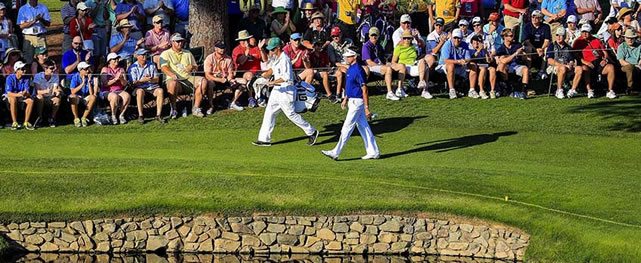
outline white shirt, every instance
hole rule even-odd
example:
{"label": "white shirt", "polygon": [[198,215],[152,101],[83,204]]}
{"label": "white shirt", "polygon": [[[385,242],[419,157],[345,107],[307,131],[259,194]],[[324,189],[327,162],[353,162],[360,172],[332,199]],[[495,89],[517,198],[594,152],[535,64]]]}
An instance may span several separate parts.
{"label": "white shirt", "polygon": [[[395,48],[402,40],[402,35],[404,32],[404,30],[400,27],[396,30],[395,30],[392,36],[393,44]],[[413,45],[417,47],[418,47],[418,43],[416,39],[413,39],[412,42]],[[417,36],[419,39],[423,39],[422,38],[419,32],[417,30]],[[414,29],[409,29],[412,30],[416,30]]]}
{"label": "white shirt", "polygon": [[40,91],[45,90],[52,89],[54,85],[58,85],[59,81],[59,77],[58,74],[53,74],[48,81],[45,77],[45,73],[43,72],[38,72],[34,77],[33,83],[34,83],[36,90]]}
{"label": "white shirt", "polygon": [[273,57],[268,61],[268,65],[272,70],[273,79],[276,80],[281,79],[285,81],[274,87],[270,96],[272,98],[281,101],[293,101],[293,92],[294,90],[293,81],[295,78],[290,58],[282,51],[280,56],[275,58]]}
{"label": "white shirt", "polygon": [[[17,26],[25,22],[29,22],[35,20],[37,15],[41,14],[44,20],[51,21],[48,9],[45,5],[38,3],[35,8],[28,4],[22,6],[19,10],[17,18]],[[26,35],[38,35],[46,33],[46,27],[39,21],[30,27],[22,29],[22,33]]]}

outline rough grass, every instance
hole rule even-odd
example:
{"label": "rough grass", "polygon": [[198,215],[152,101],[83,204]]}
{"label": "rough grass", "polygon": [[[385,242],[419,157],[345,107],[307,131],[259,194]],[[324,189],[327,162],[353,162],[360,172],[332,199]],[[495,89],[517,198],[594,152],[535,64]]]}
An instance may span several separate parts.
{"label": "rough grass", "polygon": [[322,131],[318,146],[308,147],[301,131],[280,115],[274,134],[275,145],[269,148],[252,147],[250,142],[256,138],[263,111],[258,109],[236,112],[223,111],[205,119],[185,118],[162,125],[151,123],[141,126],[136,123],[113,127],[94,126],[80,129],[69,126],[34,131],[0,131],[0,193],[0,221],[57,220],[152,214],[183,215],[214,213],[229,215],[250,215],[257,212],[303,215],[369,213],[444,213],[495,221],[518,227],[533,235],[527,258],[534,261],[603,262],[632,262],[641,259],[641,250],[635,241],[641,239],[641,196],[637,190],[641,185],[639,158],[641,142],[641,99],[636,97],[608,100],[538,98],[522,101],[505,98],[489,101],[462,99],[452,101],[441,98],[429,102],[415,96],[395,104],[376,96],[370,106],[380,117],[372,123],[382,154],[382,160],[360,161],[364,151],[361,138],[353,137],[338,163],[323,157],[318,151],[334,147],[345,113],[338,106],[323,102],[319,112],[304,116]]}

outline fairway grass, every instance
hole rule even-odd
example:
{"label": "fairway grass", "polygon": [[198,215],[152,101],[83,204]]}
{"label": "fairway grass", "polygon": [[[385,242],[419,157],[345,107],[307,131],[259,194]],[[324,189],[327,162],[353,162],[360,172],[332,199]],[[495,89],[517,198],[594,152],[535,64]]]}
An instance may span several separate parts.
{"label": "fairway grass", "polygon": [[162,125],[153,122],[141,126],[136,123],[113,127],[92,126],[87,128],[64,127],[40,129],[35,132],[0,130],[0,194],[0,221],[59,220],[141,215],[192,215],[208,213],[231,215],[250,215],[259,212],[293,215],[327,215],[365,213],[415,214],[419,213],[448,214],[493,221],[521,228],[532,236],[526,257],[530,261],[579,262],[641,262],[641,194],[640,161],[641,147],[641,99],[636,97],[608,100],[538,98],[522,101],[505,98],[488,101],[461,99],[452,101],[440,98],[430,102],[414,96],[400,102],[390,102],[378,96],[372,98],[371,109],[380,116],[372,122],[383,159],[366,161],[358,159],[365,154],[361,137],[354,136],[337,162],[322,156],[319,151],[334,147],[345,113],[339,106],[323,102],[318,113],[303,115],[322,132],[317,146],[306,147],[304,133],[279,115],[272,147],[255,147],[250,144],[256,138],[264,110],[252,109],[241,112],[222,111],[203,119],[187,117]]}

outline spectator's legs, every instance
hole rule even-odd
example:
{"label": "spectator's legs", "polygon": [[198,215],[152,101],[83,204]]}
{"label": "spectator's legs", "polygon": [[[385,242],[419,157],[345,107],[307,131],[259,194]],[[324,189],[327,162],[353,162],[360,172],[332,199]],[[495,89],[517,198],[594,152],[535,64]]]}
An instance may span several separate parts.
{"label": "spectator's legs", "polygon": [[305,69],[298,75],[300,79],[306,82],[311,84],[311,83],[313,80],[314,74],[314,70],[312,69]]}
{"label": "spectator's legs", "polygon": [[609,91],[613,91],[614,87],[615,77],[615,73],[614,66],[611,64],[607,64],[602,71],[601,74],[607,76],[608,88]]}
{"label": "spectator's legs", "polygon": [[455,81],[455,71],[456,65],[449,63],[450,64],[446,64],[446,74],[448,86],[449,90],[453,90],[456,88],[454,87]]}
{"label": "spectator's legs", "polygon": [[321,77],[323,86],[326,92],[327,96],[331,96],[332,94],[329,83],[329,73],[326,71],[324,71],[319,73]]}
{"label": "spectator's legs", "polygon": [[169,95],[170,107],[172,111],[176,111],[176,96],[178,91],[177,82],[176,80],[169,80],[166,82],[168,95]]}
{"label": "spectator's legs", "polygon": [[245,85],[248,93],[248,95],[251,99],[251,97],[255,97],[254,91],[249,85],[251,81],[254,77],[254,74],[251,72],[245,72],[243,75],[243,79],[247,82],[243,85]]}
{"label": "spectator's legs", "polygon": [[143,116],[143,103],[145,95],[145,91],[143,89],[139,88],[135,90],[136,96],[136,100],[138,112],[138,116],[141,117]]}
{"label": "spectator's legs", "polygon": [[43,116],[43,112],[45,101],[44,97],[42,95],[38,95],[36,96],[35,105],[36,111],[38,118],[42,118]]}
{"label": "spectator's legs", "polygon": [[26,105],[25,113],[25,117],[24,122],[29,122],[33,108],[34,104],[34,100],[30,98],[27,98],[23,100]]}
{"label": "spectator's legs", "polygon": [[156,102],[157,112],[156,116],[161,116],[164,99],[164,93],[162,89],[160,88],[156,88],[153,93],[156,98]]}
{"label": "spectator's legs", "polygon": [[494,67],[489,67],[488,69],[489,75],[489,79],[490,83],[491,91],[495,91],[496,80],[497,76],[497,69]]}
{"label": "spectator's legs", "polygon": [[192,110],[195,110],[200,108],[201,101],[204,95],[205,90],[200,86],[202,85],[195,85],[194,88],[194,106]]}
{"label": "spectator's legs", "polygon": [[94,95],[90,95],[86,97],[86,99],[87,103],[85,111],[82,117],[84,118],[88,118],[89,115],[93,109],[96,100],[96,96]]}
{"label": "spectator's legs", "polygon": [[[591,80],[591,76],[592,70],[590,67],[586,66],[582,66],[584,74],[582,75],[585,82],[585,84],[587,91],[591,91],[592,89]],[[574,89],[576,92],[576,87]]]}
{"label": "spectator's legs", "polygon": [[496,70],[499,75],[500,73],[500,76],[503,81],[507,81],[508,77],[507,66],[506,64],[498,64],[498,65]]}
{"label": "spectator's legs", "polygon": [[[213,110],[214,106],[214,93],[215,85],[212,86],[208,85],[207,81],[203,80],[202,82],[204,82],[204,87],[208,100],[208,104],[209,108]],[[236,95],[234,98],[234,103],[236,99]]]}
{"label": "spectator's legs", "polygon": [[565,77],[567,70],[567,69],[565,65],[560,65],[556,67],[557,73],[556,71],[557,77],[557,90],[558,90],[562,89],[565,78]]}
{"label": "spectator's legs", "polygon": [[69,97],[70,99],[70,103],[71,109],[74,119],[78,119],[78,107],[79,99],[77,96],[73,95]]}
{"label": "spectator's legs", "polygon": [[435,56],[431,55],[425,55],[427,56],[423,59],[426,61],[428,68],[432,69],[436,66],[437,62]]}
{"label": "spectator's legs", "polygon": [[523,86],[521,91],[524,92],[526,92],[527,86],[529,83],[529,68],[527,67],[522,67],[522,82]]}
{"label": "spectator's legs", "polygon": [[118,94],[122,102],[122,104],[120,110],[120,117],[124,117],[128,106],[130,103],[131,95],[128,93],[124,91],[123,91]]}
{"label": "spectator's legs", "polygon": [[342,91],[343,79],[344,72],[343,71],[343,67],[339,68],[335,71],[335,77],[337,82],[336,93],[339,97]]}
{"label": "spectator's legs", "polygon": [[17,122],[17,105],[18,99],[15,97],[8,97],[9,102],[10,106],[10,113],[13,124]]}
{"label": "spectator's legs", "polygon": [[478,80],[479,92],[484,92],[485,90],[484,86],[488,71],[488,68],[484,67],[479,67],[478,70]]}
{"label": "spectator's legs", "polygon": [[427,65],[426,60],[421,59],[418,63],[419,73],[419,81],[427,81],[429,77],[429,72],[427,69]]}
{"label": "spectator's legs", "polygon": [[392,67],[392,70],[398,72],[398,89],[402,89],[403,87],[403,83],[405,79],[406,71],[406,66],[402,64],[394,64],[390,67]]}
{"label": "spectator's legs", "polygon": [[393,92],[392,87],[392,74],[393,72],[391,68],[387,66],[381,66],[381,74],[385,74],[384,75],[387,91],[389,93]]}
{"label": "spectator's legs", "polygon": [[576,91],[577,88],[581,80],[583,72],[583,68],[579,66],[576,66],[574,69],[574,76],[572,85],[571,89]]}
{"label": "spectator's legs", "polygon": [[627,82],[627,89],[629,90],[633,88],[634,80],[635,66],[631,64],[623,66],[622,66],[621,70],[625,73]]}
{"label": "spectator's legs", "polygon": [[471,64],[468,66],[469,72],[469,76],[468,74],[470,90],[474,90],[477,84],[477,82],[479,74],[479,70],[477,66],[473,64]]}
{"label": "spectator's legs", "polygon": [[120,98],[116,93],[112,92],[111,91],[108,95],[108,99],[110,106],[112,118],[113,116],[114,118],[117,114],[119,99]]}
{"label": "spectator's legs", "polygon": [[56,97],[52,97],[54,98],[51,98],[51,113],[50,118],[52,118],[55,122],[55,120],[57,116],[57,112],[59,108],[60,104],[60,98]]}

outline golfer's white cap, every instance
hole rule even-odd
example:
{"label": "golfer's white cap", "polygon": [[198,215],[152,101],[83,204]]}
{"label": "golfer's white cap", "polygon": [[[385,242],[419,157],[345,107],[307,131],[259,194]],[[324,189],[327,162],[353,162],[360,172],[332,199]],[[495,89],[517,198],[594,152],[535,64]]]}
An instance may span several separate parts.
{"label": "golfer's white cap", "polygon": [[344,57],[348,57],[357,56],[357,53],[354,51],[350,49],[347,49],[347,51],[343,53],[342,57],[343,56]]}

